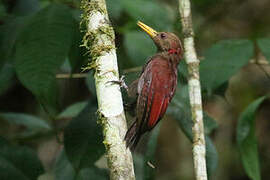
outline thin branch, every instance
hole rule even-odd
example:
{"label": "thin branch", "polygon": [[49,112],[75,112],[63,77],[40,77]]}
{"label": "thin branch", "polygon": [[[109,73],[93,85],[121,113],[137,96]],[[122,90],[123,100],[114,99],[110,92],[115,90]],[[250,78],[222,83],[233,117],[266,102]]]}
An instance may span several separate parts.
{"label": "thin branch", "polygon": [[102,125],[104,138],[103,142],[106,148],[108,166],[110,169],[110,180],[128,180],[135,179],[131,152],[127,149],[124,141],[123,141],[127,128],[122,99],[119,85],[110,83],[107,82],[119,80],[116,52],[114,39],[115,40],[113,28],[111,27],[107,12],[105,0],[82,0],[82,8],[84,12],[82,19],[82,24],[85,24],[87,28],[83,41],[83,46],[89,51],[92,61],[89,68],[95,69],[95,76],[94,74],[98,101],[99,123]]}
{"label": "thin branch", "polygon": [[124,69],[123,73],[126,74],[127,73],[140,72],[142,71],[142,66],[137,66],[137,67],[126,69]]}
{"label": "thin branch", "polygon": [[86,78],[88,75],[88,73],[76,73],[72,74],[66,73],[62,73],[64,74],[56,74],[56,78],[58,79],[62,79],[77,78]]}
{"label": "thin branch", "polygon": [[189,77],[188,81],[190,101],[192,115],[193,125],[192,129],[193,135],[193,154],[195,174],[196,180],[207,180],[206,159],[205,160],[206,150],[204,133],[203,118],[202,105],[201,94],[201,90],[199,78],[199,60],[197,57],[194,45],[194,33],[192,27],[192,20],[191,9],[189,0],[179,0],[179,10],[181,18],[184,40],[185,59],[188,66]]}

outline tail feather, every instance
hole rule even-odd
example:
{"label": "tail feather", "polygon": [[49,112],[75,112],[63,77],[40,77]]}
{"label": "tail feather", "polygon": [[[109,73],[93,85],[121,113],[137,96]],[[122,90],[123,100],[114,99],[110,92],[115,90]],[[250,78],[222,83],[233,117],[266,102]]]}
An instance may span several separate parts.
{"label": "tail feather", "polygon": [[135,120],[130,127],[127,132],[124,139],[126,141],[126,145],[127,149],[129,147],[131,151],[134,151],[135,148],[138,143],[141,136],[141,135],[137,130],[137,121]]}

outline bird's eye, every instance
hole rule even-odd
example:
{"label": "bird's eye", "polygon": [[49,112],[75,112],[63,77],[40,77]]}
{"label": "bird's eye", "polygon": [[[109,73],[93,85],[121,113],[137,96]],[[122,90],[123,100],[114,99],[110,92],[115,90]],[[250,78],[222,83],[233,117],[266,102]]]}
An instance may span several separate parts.
{"label": "bird's eye", "polygon": [[161,33],[160,35],[163,40],[166,36],[164,33]]}

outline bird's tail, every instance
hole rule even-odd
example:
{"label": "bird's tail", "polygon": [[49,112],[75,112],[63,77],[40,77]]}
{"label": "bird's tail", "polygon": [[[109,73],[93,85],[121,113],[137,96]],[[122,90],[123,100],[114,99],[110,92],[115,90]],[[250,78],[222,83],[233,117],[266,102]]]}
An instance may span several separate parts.
{"label": "bird's tail", "polygon": [[137,144],[138,143],[141,136],[141,133],[138,131],[137,126],[137,121],[135,120],[129,128],[126,134],[124,140],[126,141],[126,145],[127,149],[129,147],[132,152],[135,148]]}

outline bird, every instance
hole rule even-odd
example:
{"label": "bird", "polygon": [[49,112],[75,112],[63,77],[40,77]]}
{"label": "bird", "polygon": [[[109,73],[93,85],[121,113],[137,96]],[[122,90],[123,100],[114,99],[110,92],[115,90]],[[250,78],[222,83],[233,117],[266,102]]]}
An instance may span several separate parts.
{"label": "bird", "polygon": [[140,75],[138,79],[131,83],[131,85],[127,88],[129,96],[136,96],[135,111],[135,119],[132,123],[125,135],[124,139],[126,142],[126,147],[131,149],[133,152],[143,134],[153,129],[163,117],[166,111],[168,106],[172,99],[175,93],[177,85],[177,68],[180,61],[183,57],[183,49],[181,41],[174,33],[168,32],[158,32],[152,28],[143,23],[138,20],[137,25],[150,36],[157,48],[157,53],[151,56],[147,62],[143,67]]}

